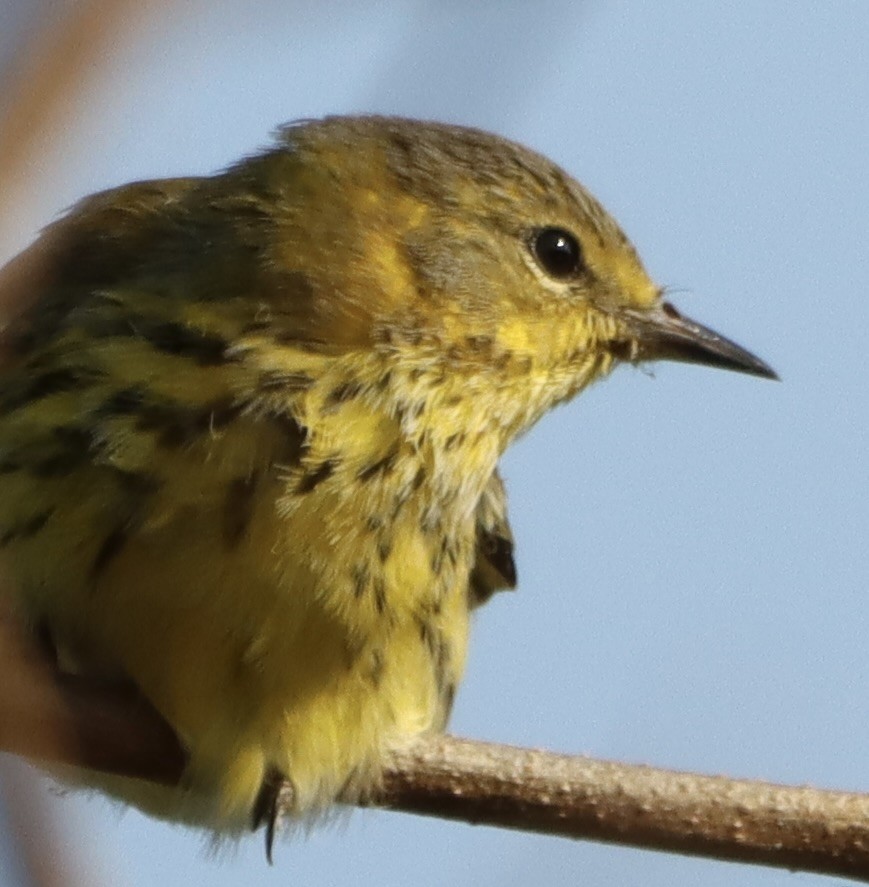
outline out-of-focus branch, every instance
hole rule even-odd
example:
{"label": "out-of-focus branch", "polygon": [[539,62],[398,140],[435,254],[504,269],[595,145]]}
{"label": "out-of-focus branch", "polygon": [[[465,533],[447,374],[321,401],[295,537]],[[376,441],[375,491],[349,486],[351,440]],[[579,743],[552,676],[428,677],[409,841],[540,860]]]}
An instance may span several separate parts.
{"label": "out-of-focus branch", "polygon": [[[688,774],[445,737],[427,737],[393,754],[375,805],[468,822],[823,873],[869,881],[869,796]],[[176,784],[184,768],[184,753],[170,729],[150,706],[132,692],[58,676],[49,662],[8,616],[0,624],[0,748],[33,758]]]}
{"label": "out-of-focus branch", "polygon": [[0,618],[0,749],[34,759],[55,763],[70,763],[101,771],[175,784],[183,771],[185,756],[173,732],[146,701],[128,688],[100,685],[75,676],[58,674],[49,660],[9,614],[4,612]]}
{"label": "out-of-focus branch", "polygon": [[[2,81],[3,100],[0,122],[0,237],[30,192],[43,185],[30,169],[36,156],[43,160],[48,149],[60,150],[68,125],[77,115],[87,88],[98,79],[109,48],[117,46],[121,33],[129,34],[156,5],[166,6],[164,0],[77,0],[63,4],[51,4],[33,37],[17,46]],[[179,774],[184,760],[173,734],[152,712],[140,718],[142,705],[132,697],[124,701],[117,690],[93,689],[56,676],[3,617],[0,621],[0,663],[5,677],[0,680],[0,748],[50,760],[96,758],[99,763],[120,763],[128,770],[140,744],[153,756],[168,735],[167,751],[160,756],[161,769],[168,770],[174,752]],[[6,766],[2,787],[10,834],[14,837],[19,860],[30,884],[42,886],[95,882],[94,877],[81,878],[82,859],[59,845],[47,801],[22,772]],[[17,279],[21,287],[0,288],[0,364],[4,359],[2,332],[8,320],[29,302],[26,275]],[[147,765],[141,775],[152,775]]]}
{"label": "out-of-focus branch", "polygon": [[96,887],[102,881],[87,861],[86,845],[74,835],[76,823],[63,822],[57,814],[57,806],[44,789],[44,781],[33,768],[15,758],[7,757],[0,762],[0,794],[4,810],[4,838],[15,847],[18,864],[22,871],[22,883],[28,887]]}
{"label": "out-of-focus branch", "polygon": [[5,110],[0,119],[0,203],[5,209],[4,217],[15,218],[11,210],[21,195],[16,193],[23,183],[28,162],[33,155],[44,153],[46,145],[60,144],[66,123],[74,118],[80,96],[100,71],[107,48],[117,44],[120,34],[130,31],[142,18],[143,14],[166,5],[162,0],[78,0],[59,5],[61,11],[53,11],[53,20],[37,31],[33,39],[19,48],[12,62],[10,76],[4,79]]}

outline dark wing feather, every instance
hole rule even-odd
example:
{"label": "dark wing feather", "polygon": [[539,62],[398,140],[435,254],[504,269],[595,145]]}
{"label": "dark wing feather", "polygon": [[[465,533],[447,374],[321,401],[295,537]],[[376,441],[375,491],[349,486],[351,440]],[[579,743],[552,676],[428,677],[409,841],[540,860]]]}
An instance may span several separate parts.
{"label": "dark wing feather", "polygon": [[517,577],[513,555],[514,547],[513,536],[508,519],[506,491],[500,474],[496,471],[492,476],[482,494],[476,513],[476,558],[470,577],[469,596],[471,607],[480,606],[489,600],[496,591],[516,588]]}

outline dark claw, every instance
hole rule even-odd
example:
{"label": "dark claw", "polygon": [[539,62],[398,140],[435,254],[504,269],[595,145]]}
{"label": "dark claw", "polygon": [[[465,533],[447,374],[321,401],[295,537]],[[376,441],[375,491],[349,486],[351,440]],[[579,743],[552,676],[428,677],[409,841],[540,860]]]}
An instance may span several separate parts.
{"label": "dark claw", "polygon": [[286,808],[290,805],[292,794],[292,787],[284,775],[276,769],[272,768],[268,772],[263,781],[252,810],[252,831],[256,830],[265,823],[265,845],[266,857],[269,865],[273,865],[273,847],[277,826]]}

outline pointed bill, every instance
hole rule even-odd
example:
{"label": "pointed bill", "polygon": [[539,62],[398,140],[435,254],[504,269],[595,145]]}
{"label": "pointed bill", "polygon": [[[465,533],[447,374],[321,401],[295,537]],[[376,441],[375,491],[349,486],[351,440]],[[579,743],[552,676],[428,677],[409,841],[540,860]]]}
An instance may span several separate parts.
{"label": "pointed bill", "polygon": [[735,343],[712,330],[680,314],[671,304],[664,302],[650,310],[626,312],[623,316],[626,331],[629,337],[627,360],[634,362],[658,360],[669,360],[694,363],[741,372],[771,379],[778,379],[776,372],[761,359]]}

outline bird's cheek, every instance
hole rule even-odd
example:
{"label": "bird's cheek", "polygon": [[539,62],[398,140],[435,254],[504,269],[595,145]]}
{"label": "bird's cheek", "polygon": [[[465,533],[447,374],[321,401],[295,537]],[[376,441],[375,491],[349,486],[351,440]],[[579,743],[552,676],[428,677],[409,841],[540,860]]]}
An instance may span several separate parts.
{"label": "bird's cheek", "polygon": [[535,335],[535,327],[539,327],[539,322],[529,321],[523,318],[513,318],[502,322],[496,328],[495,340],[499,350],[510,354],[519,355],[528,354],[537,351],[539,335]]}

